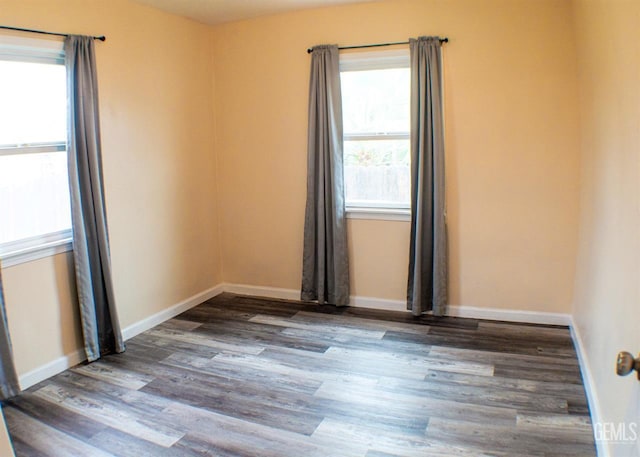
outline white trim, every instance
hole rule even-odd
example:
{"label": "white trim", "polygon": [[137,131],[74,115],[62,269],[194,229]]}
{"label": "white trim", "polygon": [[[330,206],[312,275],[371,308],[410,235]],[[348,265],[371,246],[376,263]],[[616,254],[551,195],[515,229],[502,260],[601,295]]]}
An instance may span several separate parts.
{"label": "white trim", "polygon": [[346,202],[345,204],[346,210],[356,210],[361,209],[366,210],[395,211],[400,211],[410,213],[411,207],[410,203],[398,202],[371,200],[360,200],[354,199]]}
{"label": "white trim", "polygon": [[54,152],[66,152],[66,142],[59,143],[54,142],[50,143],[44,143],[4,145],[0,146],[0,156],[5,156],[25,154],[51,153]]}
{"label": "white trim", "polygon": [[79,349],[75,351],[52,361],[19,376],[19,381],[22,391],[57,374],[86,360],[84,349]]}
{"label": "white trim", "polygon": [[0,34],[0,60],[13,60],[25,62],[31,62],[64,65],[64,44],[62,39],[42,39],[21,37],[9,35]]}
{"label": "white trim", "polygon": [[378,220],[395,221],[410,222],[411,218],[410,209],[372,208],[374,207],[347,207],[345,211],[347,219],[355,219]]}
{"label": "white trim", "polygon": [[400,68],[410,68],[410,52],[408,47],[404,49],[371,51],[363,52],[357,52],[341,53],[339,57],[339,71],[359,71]]}
{"label": "white trim", "polygon": [[[131,325],[123,329],[123,338],[127,340],[188,310],[224,292],[252,296],[289,300],[300,300],[300,290],[241,284],[223,283],[192,296],[181,302]],[[461,306],[449,306],[447,316],[515,322],[523,322],[554,325],[570,325],[581,365],[590,405],[596,405],[597,401],[591,387],[593,383],[579,335],[572,323],[571,317],[566,314]],[[83,349],[68,354],[20,376],[20,382],[23,390],[85,360]],[[405,301],[361,296],[350,296],[350,306],[382,310],[399,311],[407,312]],[[596,406],[592,406],[592,417],[599,417]]]}
{"label": "white trim", "polygon": [[398,311],[402,311],[407,312],[406,306],[406,302],[401,300],[395,300],[371,297],[357,296],[350,296],[350,306],[357,307],[381,310]]}
{"label": "white trim", "polygon": [[[242,295],[288,300],[300,300],[300,290],[264,286],[260,286],[241,284],[235,284],[225,283],[223,286],[225,292]],[[406,303],[398,300],[393,300],[369,297],[355,296],[350,296],[350,306],[355,307],[361,307],[373,309],[400,311],[406,311]]]}
{"label": "white trim", "polygon": [[541,324],[548,325],[558,325],[569,326],[571,322],[571,316],[568,314],[549,312],[544,312],[494,308],[488,308],[468,306],[459,306],[451,305],[447,307],[447,316],[456,317],[513,322]]}
{"label": "white trim", "polygon": [[127,327],[122,330],[124,340],[130,339],[137,335],[158,325],[200,304],[209,299],[221,294],[224,290],[223,285],[218,285],[194,295],[179,303],[150,316]]}
{"label": "white trim", "polygon": [[72,251],[73,247],[72,239],[67,238],[42,244],[36,246],[14,251],[0,255],[2,262],[2,267],[6,268],[47,257],[53,256],[62,253]]}
{"label": "white trim", "polygon": [[404,132],[391,132],[355,133],[343,133],[343,141],[374,141],[397,140],[410,140],[410,131]]}
{"label": "white trim", "polygon": [[[179,303],[123,329],[123,338],[127,340],[187,310],[192,308],[217,295],[224,291],[223,285],[221,284],[194,295]],[[36,384],[60,373],[86,360],[86,355],[83,348],[82,348],[45,364],[19,376],[19,381],[22,391]]]}
{"label": "white trim", "polygon": [[[576,326],[572,318],[570,327],[571,335],[575,347],[580,368],[589,408],[592,424],[601,423],[602,419],[600,404],[595,386],[591,368],[580,332]],[[598,457],[610,457],[612,454],[607,442],[596,439],[594,426],[594,439]]]}
{"label": "white trim", "polygon": [[[448,306],[447,316],[513,322],[519,322],[552,325],[571,325],[571,316],[567,314],[547,312],[527,311],[493,308],[485,308],[466,306]],[[237,294],[279,299],[294,300],[300,300],[300,290],[262,286],[226,283],[222,285],[225,292]],[[406,311],[406,301],[362,296],[350,296],[350,306],[393,311]]]}
{"label": "white trim", "polygon": [[[543,324],[570,325],[571,335],[574,342],[589,406],[592,423],[598,423],[601,419],[599,403],[591,370],[580,333],[569,314],[539,312],[460,306],[450,306],[448,316]],[[300,300],[300,291],[292,289],[240,284],[223,283],[194,295],[173,306],[140,321],[123,329],[123,338],[127,340],[155,326],[224,292],[237,294],[289,300]],[[86,360],[84,349],[79,349],[19,376],[19,381],[22,391]],[[351,306],[394,311],[406,311],[405,301],[358,296],[351,296]],[[597,453],[599,457],[610,457],[611,454],[605,442],[596,441]]]}
{"label": "white trim", "polygon": [[264,286],[259,286],[240,284],[223,283],[222,285],[224,292],[226,292],[241,295],[245,295],[269,298],[289,300],[300,300],[300,291],[293,289],[279,288]]}

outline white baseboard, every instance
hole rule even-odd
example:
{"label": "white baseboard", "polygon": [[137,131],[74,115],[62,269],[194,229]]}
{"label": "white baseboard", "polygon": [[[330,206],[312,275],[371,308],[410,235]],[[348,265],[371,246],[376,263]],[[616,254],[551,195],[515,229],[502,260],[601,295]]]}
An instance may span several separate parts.
{"label": "white baseboard", "polygon": [[48,363],[19,376],[19,383],[22,390],[24,390],[32,386],[57,374],[86,360],[86,355],[83,348],[56,359]]}
{"label": "white baseboard", "polygon": [[[287,300],[300,300],[300,290],[241,284],[224,283],[223,285],[224,291],[235,294]],[[404,302],[397,300],[382,299],[378,298],[357,296],[350,296],[350,306],[355,307],[362,307],[374,309],[401,311],[406,311],[406,307]]]}
{"label": "white baseboard", "polygon": [[569,326],[571,323],[571,316],[567,314],[548,312],[526,311],[520,310],[493,308],[486,308],[467,306],[448,306],[447,316],[478,319],[540,324]]}
{"label": "white baseboard", "polygon": [[233,293],[233,294],[253,296],[277,299],[292,300],[300,300],[300,291],[292,289],[270,287],[266,286],[259,286],[240,284],[224,283],[222,285],[224,292]]}
{"label": "white baseboard", "polygon": [[406,302],[401,300],[386,299],[362,296],[350,296],[350,306],[381,310],[408,312],[406,306]]}
{"label": "white baseboard", "polygon": [[[602,419],[600,410],[600,406],[590,365],[579,329],[575,325],[572,318],[570,327],[571,335],[575,346],[588,403],[592,424],[601,423]],[[594,427],[594,438],[598,457],[609,457],[612,455],[606,443],[596,439]]]}
{"label": "white baseboard", "polygon": [[[131,325],[122,330],[123,338],[127,340],[198,305],[203,302],[224,292],[237,294],[289,300],[300,300],[300,290],[273,287],[223,283],[192,296],[181,302]],[[461,306],[450,306],[447,314],[451,316],[504,321],[562,325],[571,325],[571,319],[569,315],[557,313],[550,313]],[[42,381],[86,360],[83,348],[79,350],[58,358],[19,377],[21,388],[25,389]],[[408,312],[404,301],[360,296],[351,296],[351,306],[383,310]],[[581,366],[586,367],[586,359],[579,353]],[[587,376],[583,373],[588,394],[591,390],[588,386]],[[581,347],[577,333],[574,337],[577,347]],[[589,403],[595,405],[596,401],[589,397]]]}
{"label": "white baseboard", "polygon": [[[223,285],[218,285],[195,295],[173,306],[140,321],[122,330],[123,338],[127,340],[185,311],[194,307],[224,291]],[[75,351],[34,369],[20,376],[19,381],[22,390],[26,389],[34,385],[82,362],[86,360],[86,355],[83,348]]]}
{"label": "white baseboard", "polygon": [[[571,316],[568,314],[492,308],[486,308],[466,306],[448,306],[447,316],[490,320],[494,320],[552,325],[571,325]],[[225,292],[237,294],[279,299],[300,300],[300,291],[295,289],[277,288],[273,287],[226,283],[222,285]],[[405,301],[361,296],[350,296],[350,306],[393,311],[402,311],[407,312]]]}
{"label": "white baseboard", "polygon": [[163,310],[131,325],[122,330],[123,337],[125,341],[170,319],[200,304],[209,299],[221,294],[224,290],[224,286],[221,284],[194,295],[179,303]]}

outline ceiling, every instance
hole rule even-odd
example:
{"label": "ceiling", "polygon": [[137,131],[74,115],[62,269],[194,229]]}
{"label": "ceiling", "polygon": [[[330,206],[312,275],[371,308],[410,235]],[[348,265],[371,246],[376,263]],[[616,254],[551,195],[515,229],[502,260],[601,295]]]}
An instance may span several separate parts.
{"label": "ceiling", "polygon": [[343,4],[367,2],[372,0],[135,0],[136,2],[144,4],[203,23],[212,25],[289,11]]}

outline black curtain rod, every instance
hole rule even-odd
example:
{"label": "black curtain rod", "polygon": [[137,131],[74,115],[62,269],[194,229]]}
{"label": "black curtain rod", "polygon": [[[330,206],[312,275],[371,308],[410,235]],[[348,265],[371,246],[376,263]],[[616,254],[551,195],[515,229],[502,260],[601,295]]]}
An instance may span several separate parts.
{"label": "black curtain rod", "polygon": [[[38,30],[22,28],[7,26],[0,25],[0,29],[3,29],[16,31],[34,33],[48,35],[67,37],[69,34],[50,32]],[[93,39],[102,41],[106,41],[106,36],[93,36]]]}
{"label": "black curtain rod", "polygon": [[[409,44],[409,41],[402,42],[398,42],[382,43],[362,45],[346,46],[337,48],[340,50],[365,48],[380,47],[396,45],[400,45]],[[449,41],[447,37],[439,39],[441,43],[446,43]],[[308,54],[313,52],[313,48],[308,48],[307,50]]]}

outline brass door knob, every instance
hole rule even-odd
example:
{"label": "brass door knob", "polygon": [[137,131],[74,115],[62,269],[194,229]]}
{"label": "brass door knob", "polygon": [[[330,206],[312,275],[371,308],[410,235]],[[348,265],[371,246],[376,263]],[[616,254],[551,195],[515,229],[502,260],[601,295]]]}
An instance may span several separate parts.
{"label": "brass door knob", "polygon": [[618,353],[616,364],[616,373],[620,376],[625,376],[635,370],[640,381],[640,357],[634,358],[632,354],[625,351],[623,351]]}

